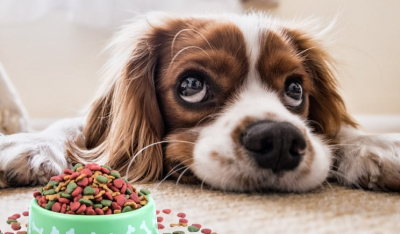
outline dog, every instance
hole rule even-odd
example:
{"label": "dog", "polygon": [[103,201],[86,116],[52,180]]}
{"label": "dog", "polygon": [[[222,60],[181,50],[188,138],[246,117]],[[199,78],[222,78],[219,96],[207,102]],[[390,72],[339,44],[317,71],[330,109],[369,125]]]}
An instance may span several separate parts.
{"label": "dog", "polygon": [[169,177],[185,183],[206,183],[212,188],[238,192],[271,190],[287,192],[306,192],[318,187],[329,178],[333,178],[343,185],[378,190],[400,190],[400,135],[367,135],[357,129],[357,124],[347,111],[343,100],[337,89],[337,81],[332,71],[331,60],[320,41],[322,35],[308,32],[308,27],[301,24],[285,23],[261,13],[242,15],[230,14],[195,16],[175,16],[159,13],[152,13],[136,19],[118,32],[108,48],[111,56],[104,72],[105,82],[85,117],[61,120],[41,132],[5,135],[0,137],[0,187],[35,185],[44,184],[51,176],[61,173],[63,168],[70,168],[77,162],[106,164],[126,174],[130,181],[153,181]]}

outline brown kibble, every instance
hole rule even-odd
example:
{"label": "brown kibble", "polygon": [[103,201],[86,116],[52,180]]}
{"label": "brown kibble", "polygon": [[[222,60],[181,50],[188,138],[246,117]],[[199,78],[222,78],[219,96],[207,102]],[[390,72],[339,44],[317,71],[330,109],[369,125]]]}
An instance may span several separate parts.
{"label": "brown kibble", "polygon": [[84,174],[82,174],[76,178],[75,181],[77,182],[86,177],[86,175]]}
{"label": "brown kibble", "polygon": [[112,213],[117,214],[121,213],[121,210],[113,210],[115,211]]}
{"label": "brown kibble", "polygon": [[52,201],[56,200],[56,199],[60,198],[60,194],[54,194],[52,195],[47,195],[46,198],[47,200]]}
{"label": "brown kibble", "polygon": [[95,196],[94,197],[94,198],[98,198],[102,196],[105,192],[106,191],[102,190]]}
{"label": "brown kibble", "polygon": [[80,168],[79,166],[76,170],[76,172],[81,172],[83,169],[82,165]]}

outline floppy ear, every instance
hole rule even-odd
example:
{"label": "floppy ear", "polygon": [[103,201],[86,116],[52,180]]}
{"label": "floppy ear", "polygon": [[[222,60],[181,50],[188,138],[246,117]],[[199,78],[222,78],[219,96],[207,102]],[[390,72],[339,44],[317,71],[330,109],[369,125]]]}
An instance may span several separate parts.
{"label": "floppy ear", "polygon": [[[92,104],[84,131],[85,143],[85,148],[81,148],[70,142],[68,148],[68,152],[75,161],[94,161],[104,163],[124,174],[130,162],[138,151],[153,143],[161,141],[163,134],[163,123],[156,97],[154,72],[158,56],[156,45],[152,44],[155,29],[149,23],[146,19],[142,19],[121,30],[110,46],[112,57],[106,67],[106,82],[100,94]],[[128,178],[135,181],[140,180],[145,181],[157,179],[162,173],[163,154],[161,145],[155,145],[138,154],[129,170]]]}
{"label": "floppy ear", "polygon": [[286,33],[289,39],[295,46],[298,51],[299,56],[303,58],[303,62],[308,72],[312,79],[313,85],[313,89],[309,97],[309,111],[308,118],[310,120],[310,125],[314,128],[316,132],[323,134],[331,139],[335,137],[340,129],[342,124],[346,124],[356,128],[357,125],[347,112],[344,102],[337,90],[337,81],[333,74],[331,64],[330,65],[331,59],[325,50],[323,50],[316,40],[311,37],[307,34],[300,31],[292,30],[287,30]]}

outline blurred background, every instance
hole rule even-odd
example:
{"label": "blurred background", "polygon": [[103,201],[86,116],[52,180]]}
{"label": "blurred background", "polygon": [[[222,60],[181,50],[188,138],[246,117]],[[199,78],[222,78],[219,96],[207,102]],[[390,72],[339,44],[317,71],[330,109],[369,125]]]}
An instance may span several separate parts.
{"label": "blurred background", "polygon": [[0,0],[0,60],[18,91],[35,127],[39,128],[59,118],[75,116],[92,100],[100,83],[100,69],[108,57],[101,52],[119,26],[136,15],[155,10],[179,13],[203,13],[264,11],[284,20],[299,20],[311,18],[326,25],[336,19],[336,25],[328,40],[328,49],[337,62],[337,74],[340,81],[341,89],[350,113],[354,114],[366,129],[374,131],[400,131],[400,1],[395,0],[373,1],[350,0],[217,0],[46,0]]}

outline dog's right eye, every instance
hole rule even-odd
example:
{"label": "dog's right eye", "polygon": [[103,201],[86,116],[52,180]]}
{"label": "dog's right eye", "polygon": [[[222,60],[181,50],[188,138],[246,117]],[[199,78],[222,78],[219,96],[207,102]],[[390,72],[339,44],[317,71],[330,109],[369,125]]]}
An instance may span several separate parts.
{"label": "dog's right eye", "polygon": [[185,101],[191,103],[198,103],[206,100],[208,92],[208,86],[204,79],[202,78],[191,75],[189,75],[182,79],[179,85],[178,90],[179,96]]}

